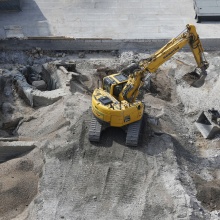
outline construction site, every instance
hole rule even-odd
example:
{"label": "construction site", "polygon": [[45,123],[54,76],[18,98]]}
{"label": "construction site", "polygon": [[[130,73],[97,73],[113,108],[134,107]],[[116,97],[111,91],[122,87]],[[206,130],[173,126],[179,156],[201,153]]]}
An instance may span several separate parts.
{"label": "construction site", "polygon": [[7,0],[0,2],[0,220],[110,220],[216,220],[220,219],[220,60],[220,22],[210,20],[197,23],[193,6],[193,0],[168,1],[128,0],[90,0],[73,1]]}

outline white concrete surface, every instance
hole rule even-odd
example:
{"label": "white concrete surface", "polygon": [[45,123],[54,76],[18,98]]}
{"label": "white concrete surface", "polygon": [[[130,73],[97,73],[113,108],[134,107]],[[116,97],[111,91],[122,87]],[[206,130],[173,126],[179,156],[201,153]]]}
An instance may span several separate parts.
{"label": "white concrete surface", "polygon": [[195,13],[193,7],[193,0],[140,0],[34,0],[23,0],[23,11],[19,12],[0,12],[0,37],[27,36],[68,36],[78,38],[101,38],[124,39],[161,39],[174,37],[182,31],[187,23],[196,24],[197,29],[201,38],[218,38],[220,35],[220,22],[204,22],[197,25],[194,17]]}

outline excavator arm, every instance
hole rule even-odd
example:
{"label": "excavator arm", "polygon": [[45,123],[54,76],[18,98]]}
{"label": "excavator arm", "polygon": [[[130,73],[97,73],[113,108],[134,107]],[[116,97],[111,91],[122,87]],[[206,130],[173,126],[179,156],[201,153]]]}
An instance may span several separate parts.
{"label": "excavator arm", "polygon": [[198,67],[201,71],[201,76],[200,81],[197,82],[197,85],[204,83],[204,79],[207,75],[205,70],[207,69],[209,65],[205,58],[203,51],[204,51],[201,42],[197,33],[194,25],[190,25],[188,24],[185,31],[183,32],[175,38],[171,39],[168,43],[148,58],[140,61],[139,66],[140,69],[134,72],[134,74],[130,74],[127,84],[124,87],[122,91],[119,96],[120,101],[126,99],[128,102],[133,102],[137,96],[139,89],[143,83],[141,83],[144,77],[144,73],[148,72],[152,73],[156,71],[162,64],[168,60],[177,52],[181,49],[187,44],[189,45],[196,61]]}
{"label": "excavator arm", "polygon": [[144,74],[147,71],[140,70],[136,69],[133,74],[130,74],[128,80],[126,84],[122,90],[122,91],[119,95],[119,99],[120,101],[125,100],[129,102],[129,103],[133,103],[137,97],[139,93],[139,88],[141,88],[143,84]]}
{"label": "excavator arm", "polygon": [[196,29],[194,25],[189,25],[189,23],[186,27],[186,31],[179,35],[175,38],[171,39],[167,44],[155,53],[148,58],[144,60],[141,61],[139,65],[145,69],[145,71],[151,72],[152,73],[156,71],[160,65],[161,65],[168,60],[177,52],[181,49],[188,43],[190,47],[193,54],[198,67],[201,68],[207,69],[208,67],[208,63],[205,58],[204,55],[204,50],[200,41],[199,36],[196,31]]}

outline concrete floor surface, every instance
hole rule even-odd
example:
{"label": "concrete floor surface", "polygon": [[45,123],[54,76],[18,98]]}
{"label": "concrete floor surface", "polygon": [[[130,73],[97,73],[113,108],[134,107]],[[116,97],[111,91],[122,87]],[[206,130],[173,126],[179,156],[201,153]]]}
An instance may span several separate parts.
{"label": "concrete floor surface", "polygon": [[219,22],[205,22],[197,24],[194,18],[195,14],[192,0],[166,0],[168,1],[158,0],[153,1],[145,0],[57,0],[23,0],[22,12],[0,12],[0,38],[11,37],[50,36],[66,36],[78,38],[101,38],[124,39],[168,39],[177,36],[185,27],[187,23],[196,24],[196,26],[201,38],[217,38],[220,34]]}

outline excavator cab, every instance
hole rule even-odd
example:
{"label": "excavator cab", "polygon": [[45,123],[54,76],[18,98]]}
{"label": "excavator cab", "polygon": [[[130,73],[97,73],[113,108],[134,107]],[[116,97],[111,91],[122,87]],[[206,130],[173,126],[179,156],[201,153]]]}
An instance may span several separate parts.
{"label": "excavator cab", "polygon": [[111,89],[113,82],[109,77],[105,77],[104,79],[103,77],[103,89],[109,93],[110,94],[112,94],[111,90],[113,89]]}
{"label": "excavator cab", "polygon": [[121,92],[124,86],[124,83],[120,84],[118,84],[113,87],[113,96],[117,98]]}
{"label": "excavator cab", "polygon": [[103,90],[104,90],[116,98],[118,98],[118,97],[128,80],[128,77],[122,73],[117,73],[119,74],[114,74],[110,76],[107,76],[103,78]]}

